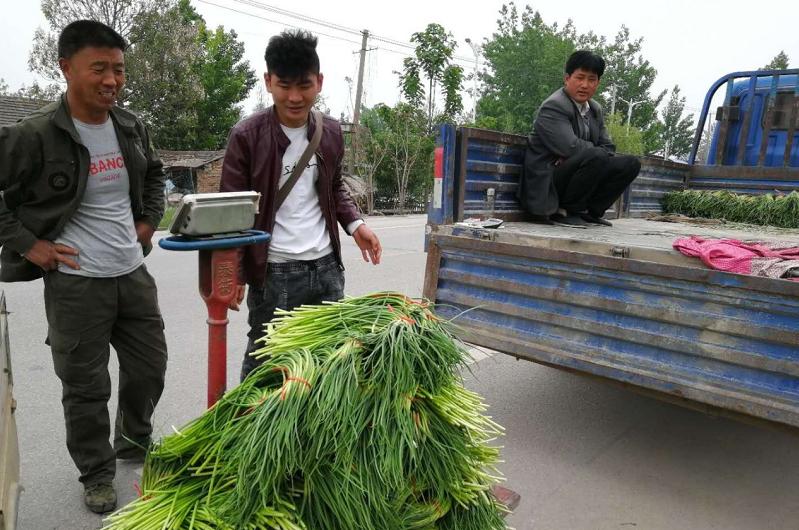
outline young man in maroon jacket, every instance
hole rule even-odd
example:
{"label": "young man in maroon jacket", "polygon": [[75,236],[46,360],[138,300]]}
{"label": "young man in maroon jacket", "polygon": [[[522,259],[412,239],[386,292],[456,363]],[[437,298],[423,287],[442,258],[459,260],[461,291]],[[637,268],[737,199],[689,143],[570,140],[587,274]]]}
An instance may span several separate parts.
{"label": "young man in maroon jacket", "polygon": [[[238,123],[231,131],[223,165],[220,190],[224,192],[256,190],[262,194],[255,228],[272,233],[270,243],[250,246],[243,252],[238,299],[231,307],[236,310],[244,297],[246,283],[250,288],[247,297],[249,338],[241,375],[242,381],[260,362],[249,355],[258,348],[254,341],[264,335],[264,325],[273,319],[276,308],[290,310],[298,306],[338,300],[343,297],[344,279],[338,223],[353,237],[365,260],[378,265],[382,250],[377,237],[361,218],[341,179],[341,166],[344,150],[340,123],[325,115],[320,125],[308,119],[323,82],[316,50],[317,38],[304,31],[285,32],[270,39],[265,54],[267,69],[264,82],[274,101],[273,106]],[[320,143],[282,205],[276,209],[277,191],[289,178],[318,126],[324,127]]]}

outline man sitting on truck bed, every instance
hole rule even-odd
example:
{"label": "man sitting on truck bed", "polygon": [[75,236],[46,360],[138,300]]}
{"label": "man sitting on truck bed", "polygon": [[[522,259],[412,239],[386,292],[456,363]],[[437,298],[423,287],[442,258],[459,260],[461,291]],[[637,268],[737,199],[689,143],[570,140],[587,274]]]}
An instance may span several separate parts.
{"label": "man sitting on truck bed", "polygon": [[618,155],[605,127],[601,106],[593,98],[605,69],[605,61],[601,56],[582,49],[573,53],[566,62],[563,88],[556,90],[540,107],[527,143],[523,173],[519,189],[519,200],[536,222],[584,227],[595,225],[611,226],[610,222],[602,218],[605,212],[636,177],[640,169],[640,161],[635,157]]}

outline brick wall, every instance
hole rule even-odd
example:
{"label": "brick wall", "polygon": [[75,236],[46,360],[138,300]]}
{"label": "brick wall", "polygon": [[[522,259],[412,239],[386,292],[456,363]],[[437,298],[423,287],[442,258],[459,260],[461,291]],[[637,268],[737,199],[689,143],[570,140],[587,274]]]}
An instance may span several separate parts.
{"label": "brick wall", "polygon": [[224,159],[219,159],[210,163],[203,167],[196,170],[197,178],[197,192],[201,193],[218,192],[220,183],[222,163]]}

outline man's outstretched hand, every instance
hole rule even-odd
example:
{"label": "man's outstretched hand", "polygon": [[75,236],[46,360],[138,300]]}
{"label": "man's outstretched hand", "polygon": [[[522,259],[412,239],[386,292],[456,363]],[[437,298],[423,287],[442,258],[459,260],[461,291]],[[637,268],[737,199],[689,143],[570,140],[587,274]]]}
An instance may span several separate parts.
{"label": "man's outstretched hand", "polygon": [[354,231],[353,236],[357,245],[361,250],[364,261],[368,262],[370,261],[375,265],[379,264],[382,252],[382,248],[379,239],[369,227],[365,224],[362,224]]}
{"label": "man's outstretched hand", "polygon": [[51,241],[45,240],[37,240],[35,244],[23,255],[27,260],[44,270],[48,271],[57,269],[59,262],[75,270],[80,270],[79,264],[69,256],[78,256],[78,250],[62,244],[57,244]]}
{"label": "man's outstretched hand", "polygon": [[238,285],[236,288],[236,293],[235,298],[230,301],[229,305],[229,309],[239,311],[242,303],[245,297],[246,289],[246,285]]}

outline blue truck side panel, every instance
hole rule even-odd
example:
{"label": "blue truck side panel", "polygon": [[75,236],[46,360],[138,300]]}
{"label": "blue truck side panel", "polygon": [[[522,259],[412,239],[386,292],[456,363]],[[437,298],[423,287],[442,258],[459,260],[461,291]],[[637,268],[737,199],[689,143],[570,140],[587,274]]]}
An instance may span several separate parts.
{"label": "blue truck side panel", "polygon": [[470,217],[482,217],[524,218],[524,213],[516,197],[523,165],[526,140],[523,136],[507,134],[491,134],[477,129],[461,128],[460,145],[460,164],[456,163],[456,189],[458,193],[459,202],[463,207],[458,216],[458,220]]}
{"label": "blue truck side panel", "polygon": [[431,238],[441,255],[435,297],[439,312],[461,326],[463,339],[524,358],[609,379],[790,425],[799,426],[799,284],[718,272],[542,248],[524,247],[439,232]]}

